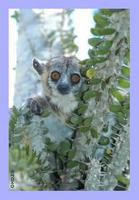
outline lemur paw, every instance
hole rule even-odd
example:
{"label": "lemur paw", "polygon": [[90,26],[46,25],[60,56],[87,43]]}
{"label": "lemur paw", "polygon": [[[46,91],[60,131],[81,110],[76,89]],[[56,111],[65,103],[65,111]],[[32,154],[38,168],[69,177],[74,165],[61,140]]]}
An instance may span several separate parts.
{"label": "lemur paw", "polygon": [[33,98],[29,98],[28,100],[27,98],[27,106],[31,111],[33,113],[37,115],[38,115],[42,114],[43,110],[41,105],[37,100]]}

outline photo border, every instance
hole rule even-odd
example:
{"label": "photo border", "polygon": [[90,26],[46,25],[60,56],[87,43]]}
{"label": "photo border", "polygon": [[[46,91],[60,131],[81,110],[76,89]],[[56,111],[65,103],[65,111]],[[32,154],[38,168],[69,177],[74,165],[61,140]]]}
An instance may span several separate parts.
{"label": "photo border", "polygon": [[[92,199],[90,198],[108,200],[112,198],[114,200],[126,199],[127,200],[136,199],[139,194],[139,158],[138,154],[139,146],[139,105],[138,101],[139,97],[139,90],[138,88],[139,84],[139,80],[138,76],[139,72],[138,60],[139,32],[139,24],[137,20],[139,19],[138,2],[137,0],[99,0],[85,0],[83,3],[82,0],[34,0],[14,0],[10,0],[4,1],[1,0],[0,5],[0,55],[1,61],[0,66],[1,70],[0,81],[0,89],[1,93],[0,98],[0,152],[1,157],[0,170],[0,193],[5,196],[5,199],[15,199],[21,200],[26,198],[29,199],[53,198],[58,200],[67,199]],[[130,102],[131,107],[130,112],[130,141],[131,169],[130,173],[131,177],[129,191],[55,191],[57,192],[51,191],[9,191],[8,186],[9,182],[8,177],[8,120],[9,116],[8,105],[8,43],[8,9],[12,8],[125,8],[130,9],[130,42],[131,58],[130,62],[132,67],[131,70],[131,86],[130,91],[131,95]]]}

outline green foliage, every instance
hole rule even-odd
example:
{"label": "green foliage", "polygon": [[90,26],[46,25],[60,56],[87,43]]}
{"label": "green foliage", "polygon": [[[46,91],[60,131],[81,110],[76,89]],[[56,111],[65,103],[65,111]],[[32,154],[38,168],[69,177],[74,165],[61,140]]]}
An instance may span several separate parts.
{"label": "green foliage", "polygon": [[112,88],[111,93],[119,102],[123,102],[125,99],[125,95],[122,94],[118,89]]}
{"label": "green foliage", "polygon": [[72,121],[70,122],[76,125],[81,123],[82,122],[82,118],[81,117],[77,115],[78,116],[75,116],[71,117],[70,121]]}
{"label": "green foliage", "polygon": [[[124,173],[124,169],[126,168],[129,158],[129,90],[128,92],[129,85],[129,26],[127,26],[129,18],[127,10],[107,9],[102,9],[95,14],[94,19],[96,23],[95,27],[91,29],[92,37],[88,41],[92,48],[88,52],[90,58],[82,61],[81,64],[86,66],[88,71],[93,69],[95,72],[95,76],[93,77],[87,75],[89,87],[89,89],[83,96],[83,100],[90,102],[90,109],[88,106],[88,114],[92,120],[91,127],[87,130],[91,130],[91,136],[97,139],[96,140],[95,144],[90,139],[90,143],[92,142],[92,152],[95,152],[91,162],[95,159],[96,167],[90,163],[90,166],[85,184],[86,190],[126,190],[129,185],[129,181]],[[82,132],[86,133],[87,129]],[[123,29],[119,29],[120,25]],[[120,154],[122,150],[122,156]],[[125,160],[122,163],[121,160]],[[95,169],[99,169],[99,172]],[[93,172],[94,176],[91,176]]]}
{"label": "green foliage", "polygon": [[110,22],[108,18],[102,15],[101,16],[101,12],[100,14],[99,12],[95,14],[94,17],[94,21],[96,22],[97,26],[100,26],[101,28],[105,26],[108,26]]}
{"label": "green foliage", "polygon": [[120,87],[125,88],[129,88],[130,86],[130,84],[128,80],[124,79],[119,79],[119,81],[118,82]]}
{"label": "green foliage", "polygon": [[101,136],[99,141],[98,144],[103,145],[108,145],[110,142],[109,138],[104,136]]}
{"label": "green foliage", "polygon": [[123,176],[124,175],[119,175],[117,176],[116,177],[117,181],[123,184],[128,187],[129,185],[129,179]]}
{"label": "green foliage", "polygon": [[97,46],[103,42],[104,40],[100,38],[96,37],[98,38],[93,37],[95,38],[90,38],[88,41],[88,43],[92,46]]}
{"label": "green foliage", "polygon": [[68,29],[67,31],[60,31],[60,36],[62,45],[62,49],[65,51],[62,53],[70,53],[75,52],[75,54],[78,50],[78,48],[74,41],[76,37],[75,33],[74,35],[74,30],[73,25],[72,16],[71,16],[74,10],[72,9],[64,9],[61,15],[62,20],[61,21],[61,30],[62,30],[66,22],[65,18],[67,17],[68,18],[67,21],[68,19],[67,23]]}
{"label": "green foliage", "polygon": [[127,67],[123,66],[121,71],[123,75],[124,75],[128,77],[129,77],[130,73],[130,71],[129,67]]}
{"label": "green foliage", "polygon": [[78,47],[75,43],[74,41],[76,37],[76,35],[74,33],[74,29],[73,25],[72,14],[74,10],[72,9],[63,9],[62,12],[56,13],[56,16],[54,17],[60,17],[59,26],[60,27],[55,30],[50,31],[47,35],[46,35],[48,39],[49,44],[50,48],[56,40],[59,39],[59,43],[61,47],[63,56],[65,54],[74,54],[78,51]]}
{"label": "green foliage", "polygon": [[[66,138],[59,142],[54,142],[49,133],[50,130],[46,127],[45,120],[52,114],[46,110],[41,116],[35,116],[25,108],[19,110],[14,107],[12,112],[9,126],[10,132],[10,139],[12,144],[10,148],[10,170],[14,167],[16,162],[16,172],[22,171],[21,167],[22,159],[24,163],[23,168],[32,163],[26,172],[28,176],[35,184],[35,189],[42,190],[127,190],[129,186],[128,172],[129,164],[129,75],[129,49],[129,30],[129,16],[128,11],[123,9],[119,10],[115,9],[101,9],[95,14],[94,19],[96,23],[95,28],[91,29],[92,37],[88,41],[91,47],[88,53],[90,57],[80,62],[82,66],[81,73],[85,77],[85,81],[83,85],[80,93],[76,96],[79,102],[78,108],[73,112],[71,117],[67,120],[65,125],[71,128],[73,132],[72,137]],[[28,146],[32,151],[28,154],[26,150]],[[12,140],[17,137],[20,140]],[[69,11],[68,15],[73,13]],[[123,26],[123,29],[118,28]]]}
{"label": "green foliage", "polygon": [[90,99],[91,98],[92,98],[96,96],[96,91],[92,91],[88,90],[89,91],[84,92],[83,98],[85,101]]}
{"label": "green foliage", "polygon": [[111,35],[111,34],[115,33],[115,29],[111,28],[92,28],[91,31],[91,33],[97,36]]}
{"label": "green foliage", "polygon": [[[16,173],[20,171],[20,172],[27,173],[31,173],[31,171],[36,169],[38,168],[38,164],[37,159],[35,152],[34,152],[30,149],[28,145],[23,146],[25,147],[20,147],[17,145],[16,145],[10,149],[9,162],[10,172],[13,168],[15,172],[16,170]],[[13,162],[14,161],[16,162]]]}
{"label": "green foliage", "polygon": [[20,14],[19,11],[15,11],[13,15],[11,17],[17,21],[15,22],[19,22],[20,18]]}

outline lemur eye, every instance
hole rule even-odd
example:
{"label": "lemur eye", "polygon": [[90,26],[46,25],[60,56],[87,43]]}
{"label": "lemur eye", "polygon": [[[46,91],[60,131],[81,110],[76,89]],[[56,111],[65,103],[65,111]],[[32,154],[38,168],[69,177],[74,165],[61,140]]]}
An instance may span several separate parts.
{"label": "lemur eye", "polygon": [[51,76],[52,80],[56,80],[55,81],[59,80],[59,79],[61,75],[58,71],[53,71],[51,74]]}
{"label": "lemur eye", "polygon": [[71,77],[71,81],[76,84],[79,83],[80,79],[80,76],[77,74],[72,74]]}

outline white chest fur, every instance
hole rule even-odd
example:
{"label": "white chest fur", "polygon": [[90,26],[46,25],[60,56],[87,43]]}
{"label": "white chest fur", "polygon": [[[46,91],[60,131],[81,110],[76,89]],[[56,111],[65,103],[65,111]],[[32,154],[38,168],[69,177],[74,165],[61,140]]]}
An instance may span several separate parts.
{"label": "white chest fur", "polygon": [[66,114],[70,114],[77,106],[78,104],[77,100],[76,100],[74,95],[72,94],[62,95],[55,91],[55,95],[51,98],[51,102],[56,105],[57,105],[57,106],[62,112]]}

